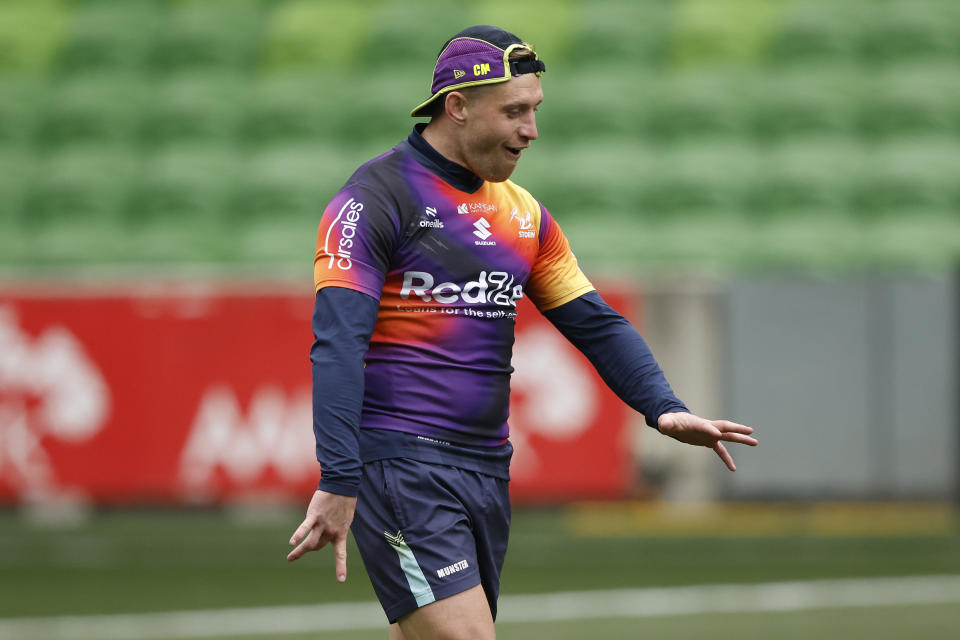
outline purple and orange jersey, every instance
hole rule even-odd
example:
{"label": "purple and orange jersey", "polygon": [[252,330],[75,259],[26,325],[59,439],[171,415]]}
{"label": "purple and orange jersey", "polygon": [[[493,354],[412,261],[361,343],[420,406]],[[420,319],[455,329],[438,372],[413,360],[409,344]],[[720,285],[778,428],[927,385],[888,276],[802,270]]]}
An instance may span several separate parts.
{"label": "purple and orange jersey", "polygon": [[466,445],[493,446],[503,444],[508,437],[509,383],[517,301],[526,295],[542,312],[558,307],[594,289],[577,264],[562,230],[543,206],[525,190],[511,182],[488,183],[438,156],[416,132],[389,152],[363,165],[329,203],[320,222],[314,270],[316,288],[341,287],[361,292],[380,300],[377,321],[365,359],[365,390],[360,428],[398,431]]}

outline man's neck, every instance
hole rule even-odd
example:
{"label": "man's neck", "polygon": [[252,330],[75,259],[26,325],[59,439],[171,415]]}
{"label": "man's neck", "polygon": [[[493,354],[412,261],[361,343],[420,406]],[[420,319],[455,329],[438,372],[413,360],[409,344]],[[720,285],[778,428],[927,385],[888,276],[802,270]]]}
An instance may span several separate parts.
{"label": "man's neck", "polygon": [[427,143],[441,155],[448,160],[457,164],[469,170],[470,169],[464,160],[454,137],[443,130],[446,123],[441,120],[433,119],[422,132],[422,136]]}

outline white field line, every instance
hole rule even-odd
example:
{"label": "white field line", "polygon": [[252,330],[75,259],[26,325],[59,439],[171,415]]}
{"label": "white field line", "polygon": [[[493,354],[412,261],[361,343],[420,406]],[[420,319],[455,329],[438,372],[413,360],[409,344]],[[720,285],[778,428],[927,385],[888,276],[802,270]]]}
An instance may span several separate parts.
{"label": "white field line", "polygon": [[[960,603],[960,575],[851,579],[586,591],[504,596],[500,600],[498,622],[505,623],[612,618],[643,618],[718,613],[786,612],[814,609]],[[158,613],[95,615],[0,619],[0,640],[131,640],[236,637],[386,628],[386,619],[378,604],[371,601],[309,605],[164,612]]]}

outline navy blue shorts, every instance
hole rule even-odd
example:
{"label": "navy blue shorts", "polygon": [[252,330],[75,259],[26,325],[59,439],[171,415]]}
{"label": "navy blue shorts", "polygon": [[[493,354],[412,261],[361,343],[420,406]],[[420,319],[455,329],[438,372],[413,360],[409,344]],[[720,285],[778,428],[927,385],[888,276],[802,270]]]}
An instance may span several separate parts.
{"label": "navy blue shorts", "polygon": [[390,623],[418,608],[481,584],[495,619],[501,571],[506,553],[511,515],[507,480],[464,469],[400,458],[365,463],[356,512],[351,528],[375,591]]}

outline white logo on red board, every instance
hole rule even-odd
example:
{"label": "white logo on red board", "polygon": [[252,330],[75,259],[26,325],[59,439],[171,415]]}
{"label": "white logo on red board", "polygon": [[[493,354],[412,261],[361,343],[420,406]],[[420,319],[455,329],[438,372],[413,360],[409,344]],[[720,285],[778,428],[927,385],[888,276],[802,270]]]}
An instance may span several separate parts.
{"label": "white logo on red board", "polygon": [[253,393],[246,411],[242,409],[236,394],[228,387],[216,386],[207,390],[202,397],[180,459],[180,480],[183,487],[198,499],[217,492],[219,482],[225,481],[241,487],[255,486],[263,473],[270,470],[285,481],[295,482],[316,474],[315,443],[311,430],[303,426],[312,423],[312,398],[309,387],[290,396],[277,387],[265,385]]}
{"label": "white logo on red board", "polygon": [[563,441],[580,437],[590,426],[591,416],[597,411],[597,396],[588,367],[569,351],[565,339],[550,327],[535,327],[517,333],[512,360],[514,372],[511,378],[511,388],[515,398],[511,399],[510,436],[515,451],[510,474],[518,479],[536,476],[540,463],[536,448],[527,441],[532,437],[545,438],[551,441]]}
{"label": "white logo on red board", "polygon": [[106,383],[96,363],[89,357],[80,341],[64,327],[50,326],[34,338],[21,330],[16,313],[12,307],[0,307],[0,480],[11,487],[21,498],[49,498],[63,493],[44,445],[47,440],[75,443],[90,439],[104,427],[110,408],[110,394]]}

